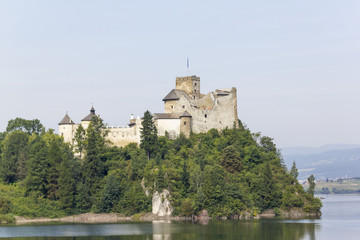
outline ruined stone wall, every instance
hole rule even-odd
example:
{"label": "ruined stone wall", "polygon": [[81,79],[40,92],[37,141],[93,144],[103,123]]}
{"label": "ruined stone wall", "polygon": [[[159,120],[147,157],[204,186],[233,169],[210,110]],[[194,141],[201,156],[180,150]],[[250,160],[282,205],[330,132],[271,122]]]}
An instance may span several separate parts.
{"label": "ruined stone wall", "polygon": [[191,113],[192,117],[192,131],[195,133],[205,132],[212,128],[215,128],[219,130],[227,127],[232,128],[235,123],[236,127],[238,123],[237,108],[237,99],[236,88],[231,88],[228,95],[218,95],[214,92],[209,93],[204,97],[197,103],[198,108]]}
{"label": "ruined stone wall", "polygon": [[[175,107],[171,108],[172,112],[181,112],[188,111],[192,118],[191,130],[195,133],[207,132],[210,128],[215,128],[219,130],[227,127],[232,128],[234,124],[238,125],[237,106],[237,96],[236,87],[231,89],[227,89],[228,95],[218,95],[216,91],[208,93],[208,94],[197,100],[190,100],[184,96],[181,96],[179,100],[175,101],[171,101],[171,104]],[[165,107],[165,113],[170,109]],[[166,101],[165,105],[168,103]]]}

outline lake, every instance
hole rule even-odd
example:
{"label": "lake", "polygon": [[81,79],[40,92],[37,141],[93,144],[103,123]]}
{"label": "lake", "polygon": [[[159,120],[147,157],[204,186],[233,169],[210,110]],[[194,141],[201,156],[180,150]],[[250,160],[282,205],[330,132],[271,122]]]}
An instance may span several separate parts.
{"label": "lake", "polygon": [[282,239],[287,240],[324,239],[322,240],[342,239],[347,240],[360,238],[360,195],[320,195],[324,197],[322,210],[323,214],[320,218],[306,219],[283,219],[279,218],[271,219],[267,219],[227,221],[211,221],[207,224],[184,222],[169,221],[137,222],[114,224],[66,224],[62,223],[19,225],[0,225],[0,238],[5,238],[33,240],[81,240],[85,239],[100,240],[112,240],[116,239],[139,240],[161,240],[224,239],[245,239],[249,240],[254,239],[264,239],[275,240]]}

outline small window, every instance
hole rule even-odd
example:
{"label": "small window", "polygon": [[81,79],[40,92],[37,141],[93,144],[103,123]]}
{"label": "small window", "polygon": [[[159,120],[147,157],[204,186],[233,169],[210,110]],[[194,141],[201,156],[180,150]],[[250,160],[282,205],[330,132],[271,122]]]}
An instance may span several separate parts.
{"label": "small window", "polygon": [[205,114],[205,118],[207,118],[207,114]]}
{"label": "small window", "polygon": [[195,83],[195,86],[197,86],[197,83]]}
{"label": "small window", "polygon": [[195,99],[195,96],[192,97]]}
{"label": "small window", "polygon": [[188,123],[184,122],[184,126],[185,125]]}
{"label": "small window", "polygon": [[182,105],[182,108],[185,109],[185,105]]}
{"label": "small window", "polygon": [[196,92],[196,89],[194,89],[194,92]]}
{"label": "small window", "polygon": [[63,136],[63,133],[61,133],[61,136]]}
{"label": "small window", "polygon": [[174,108],[172,104],[171,106],[172,110]]}

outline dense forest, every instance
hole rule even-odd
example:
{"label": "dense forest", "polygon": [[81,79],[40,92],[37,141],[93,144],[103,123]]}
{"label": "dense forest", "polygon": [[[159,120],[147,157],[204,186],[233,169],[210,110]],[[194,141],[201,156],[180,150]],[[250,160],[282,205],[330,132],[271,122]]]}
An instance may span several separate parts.
{"label": "dense forest", "polygon": [[[239,126],[219,131],[211,128],[207,133],[193,134],[188,138],[182,135],[172,141],[168,136],[158,137],[150,112],[146,111],[143,117],[140,146],[134,143],[122,148],[113,146],[105,140],[107,132],[101,117],[94,116],[87,130],[79,127],[75,135],[76,147],[67,144],[52,129],[46,130],[39,120],[27,120],[19,118],[9,121],[6,131],[0,134],[0,220],[11,220],[14,216],[37,217],[57,217],[88,212],[103,213],[113,212],[128,215],[151,212],[152,193],[168,189],[171,195],[171,203],[174,209],[173,216],[187,216],[198,213],[205,208],[212,217],[240,215],[246,212],[256,215],[267,209],[284,210],[299,208],[307,212],[318,212],[321,207],[321,201],[313,196],[313,186],[306,193],[297,180],[297,171],[295,164],[290,172],[285,167],[280,154],[270,137],[263,136],[259,133],[252,133],[239,120]],[[144,187],[150,194],[146,196]]]}

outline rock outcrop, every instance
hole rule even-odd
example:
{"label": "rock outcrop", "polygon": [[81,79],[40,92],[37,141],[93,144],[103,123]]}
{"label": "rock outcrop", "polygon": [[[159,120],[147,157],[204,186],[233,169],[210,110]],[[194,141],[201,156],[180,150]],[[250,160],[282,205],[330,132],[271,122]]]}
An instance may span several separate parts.
{"label": "rock outcrop", "polygon": [[160,216],[171,216],[173,209],[170,202],[170,192],[166,189],[164,189],[160,194],[157,190],[153,195],[152,202],[152,213],[157,215]]}

